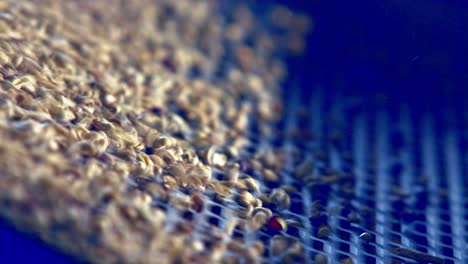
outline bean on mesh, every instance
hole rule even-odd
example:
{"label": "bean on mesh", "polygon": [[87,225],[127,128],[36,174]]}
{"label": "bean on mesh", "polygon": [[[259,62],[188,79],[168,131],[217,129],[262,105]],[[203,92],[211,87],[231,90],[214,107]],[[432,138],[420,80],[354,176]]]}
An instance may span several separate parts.
{"label": "bean on mesh", "polygon": [[278,210],[281,210],[288,209],[290,205],[290,198],[288,194],[285,190],[281,188],[278,188],[273,190],[269,197],[270,201],[275,205]]}

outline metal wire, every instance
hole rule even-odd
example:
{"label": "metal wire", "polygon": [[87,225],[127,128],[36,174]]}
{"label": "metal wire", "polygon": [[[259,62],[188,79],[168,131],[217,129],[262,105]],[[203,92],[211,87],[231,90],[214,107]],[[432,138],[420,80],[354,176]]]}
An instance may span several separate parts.
{"label": "metal wire", "polygon": [[[286,92],[287,117],[279,126],[278,137],[296,129],[308,129],[314,132],[314,137],[310,142],[285,136],[280,144],[287,149],[299,149],[304,157],[314,157],[316,166],[313,173],[319,177],[324,177],[329,169],[341,176],[351,176],[344,182],[328,183],[319,187],[299,181],[291,174],[297,164],[290,159],[282,177],[282,183],[296,186],[299,190],[292,199],[292,207],[280,213],[286,217],[293,217],[302,221],[304,227],[295,232],[287,230],[281,235],[300,242],[306,253],[308,263],[312,263],[317,254],[327,257],[329,263],[349,261],[356,263],[416,263],[432,258],[435,263],[462,263],[466,260],[468,218],[466,210],[468,203],[463,175],[466,169],[465,150],[458,144],[466,135],[438,115],[429,113],[422,115],[407,106],[397,109],[375,106],[358,107],[353,109],[352,99],[318,89],[309,97],[303,98],[298,89]],[[318,238],[317,233],[318,226],[309,219],[313,202],[318,199],[322,202],[327,219],[326,224],[331,228],[328,238]],[[262,231],[244,235],[246,243],[261,238],[268,246],[271,235]],[[262,148],[279,140],[274,138],[261,138],[255,147]],[[271,249],[265,251],[264,262],[280,262],[282,258],[271,256]],[[334,142],[329,137],[336,131],[341,131],[339,143]],[[228,218],[218,209],[216,217],[222,222]],[[460,119],[448,122],[466,126]],[[310,114],[305,119],[297,113],[302,111]],[[351,187],[351,192],[345,188]],[[266,187],[265,191],[272,191]]]}

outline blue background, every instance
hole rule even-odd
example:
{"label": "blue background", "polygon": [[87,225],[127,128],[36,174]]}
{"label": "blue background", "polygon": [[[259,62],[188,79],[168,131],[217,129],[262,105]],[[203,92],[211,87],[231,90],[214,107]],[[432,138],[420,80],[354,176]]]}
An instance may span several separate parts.
{"label": "blue background", "polygon": [[466,70],[468,65],[468,1],[418,0],[347,1],[307,0],[299,1],[278,1],[308,12],[315,20],[315,31],[309,36],[309,54],[302,60],[295,61],[292,65],[302,75],[310,79],[311,87],[302,87],[308,91],[317,83],[328,89],[340,89],[356,95],[383,93],[396,102],[403,100],[416,104],[430,105],[434,102],[452,103],[462,101],[467,94],[465,88],[468,83],[468,74]]}

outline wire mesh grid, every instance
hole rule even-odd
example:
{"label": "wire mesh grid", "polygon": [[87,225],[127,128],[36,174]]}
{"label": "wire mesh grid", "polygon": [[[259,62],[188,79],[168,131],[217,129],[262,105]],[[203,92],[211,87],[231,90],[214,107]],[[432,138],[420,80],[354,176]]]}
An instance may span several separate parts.
{"label": "wire mesh grid", "polygon": [[[299,191],[291,194],[291,206],[286,210],[270,209],[285,219],[293,219],[300,224],[290,225],[282,232],[273,234],[264,229],[254,232],[248,232],[235,228],[233,238],[248,245],[259,239],[265,243],[263,262],[352,263],[463,263],[466,258],[468,235],[467,190],[464,175],[467,165],[464,144],[467,135],[462,134],[467,122],[460,114],[425,114],[412,111],[408,106],[398,109],[370,106],[355,106],[352,99],[318,90],[310,97],[302,97],[299,90],[289,90],[286,103],[287,117],[277,125],[273,138],[257,137],[258,132],[252,122],[253,149],[278,147],[285,150],[289,159],[280,179],[280,185],[293,185]],[[215,202],[212,196],[206,201],[210,204],[199,220],[209,226],[214,225],[224,229],[239,206],[234,202]],[[304,160],[313,160],[314,167],[307,180],[295,178],[294,171]],[[290,245],[298,241],[295,248],[287,247],[278,254],[273,241],[276,237],[286,237]],[[249,171],[261,184],[263,192],[268,193],[277,186],[267,182],[260,173]],[[296,250],[303,254],[290,254]]]}

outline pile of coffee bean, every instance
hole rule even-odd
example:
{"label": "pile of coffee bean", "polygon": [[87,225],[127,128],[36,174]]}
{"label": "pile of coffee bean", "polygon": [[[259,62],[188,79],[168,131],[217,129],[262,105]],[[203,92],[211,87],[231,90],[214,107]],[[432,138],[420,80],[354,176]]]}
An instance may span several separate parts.
{"label": "pile of coffee bean", "polygon": [[[309,19],[282,6],[269,5],[261,16],[253,12],[249,4],[210,0],[74,1],[30,0],[26,1],[4,0],[0,5],[0,215],[24,230],[83,260],[98,263],[128,263],[229,262],[243,259],[250,263],[260,262],[266,246],[261,240],[242,240],[244,235],[261,229],[276,234],[285,230],[288,223],[279,212],[290,207],[294,187],[281,185],[281,172],[285,165],[287,151],[281,147],[254,148],[259,137],[276,137],[275,125],[283,119],[283,103],[280,97],[281,82],[288,73],[283,59],[291,54],[300,54],[305,47],[305,37],[310,27]],[[274,249],[290,243],[286,238],[276,235]],[[289,256],[300,255],[303,250],[300,244],[293,244]],[[304,164],[297,173],[307,175],[308,165]],[[278,187],[270,191],[262,182]],[[219,219],[233,219],[228,224]]]}

